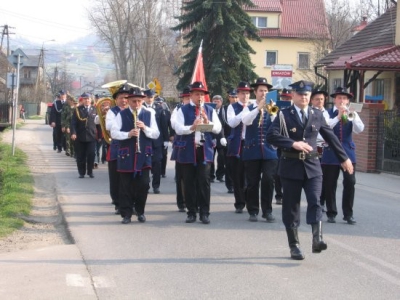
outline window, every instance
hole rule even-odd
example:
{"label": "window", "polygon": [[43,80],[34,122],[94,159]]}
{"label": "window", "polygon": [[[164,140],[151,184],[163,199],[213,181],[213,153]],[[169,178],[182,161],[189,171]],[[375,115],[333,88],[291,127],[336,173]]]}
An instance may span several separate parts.
{"label": "window", "polygon": [[30,70],[24,70],[24,78],[26,79],[31,78],[31,75]]}
{"label": "window", "polygon": [[271,66],[277,64],[277,51],[266,51],[266,66]]}
{"label": "window", "polygon": [[308,53],[298,53],[298,69],[310,69],[310,54]]}
{"label": "window", "polygon": [[338,87],[342,87],[342,79],[340,78],[336,78],[334,79],[333,80],[333,89],[331,90],[335,91]]}
{"label": "window", "polygon": [[253,24],[258,28],[267,28],[267,17],[251,17]]}
{"label": "window", "polygon": [[390,97],[391,81],[390,79],[376,79],[374,82],[374,90],[373,95],[376,96],[383,96],[384,98],[384,100],[390,101]]}

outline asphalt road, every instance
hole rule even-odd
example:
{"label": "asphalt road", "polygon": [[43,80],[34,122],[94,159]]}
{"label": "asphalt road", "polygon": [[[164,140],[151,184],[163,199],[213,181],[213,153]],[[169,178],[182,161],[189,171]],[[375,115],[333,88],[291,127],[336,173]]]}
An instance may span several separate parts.
{"label": "asphalt road", "polygon": [[[212,183],[210,225],[199,223],[185,224],[186,214],[178,212],[175,201],[175,189],[173,163],[168,163],[167,178],[161,180],[161,194],[155,195],[150,188],[146,209],[147,222],[142,224],[134,220],[130,225],[122,225],[120,217],[113,214],[108,191],[108,177],[106,165],[102,165],[94,172],[95,178],[79,179],[74,160],[52,150],[51,129],[40,121],[30,121],[26,126],[18,131],[17,142],[23,143],[24,136],[35,137],[30,149],[42,152],[45,163],[38,161],[38,168],[55,175],[58,198],[75,244],[22,252],[0,255],[0,297],[4,299],[213,299],[400,299],[400,177],[386,174],[357,173],[356,197],[354,210],[357,224],[353,226],[341,221],[342,215],[338,215],[336,224],[323,223],[324,238],[328,245],[328,250],[318,254],[311,253],[311,227],[305,224],[305,197],[302,203],[302,223],[299,236],[306,258],[303,262],[290,259],[285,230],[281,220],[281,206],[273,205],[274,213],[278,221],[270,225],[260,218],[258,223],[248,222],[248,213],[234,214],[233,195],[228,194],[223,183]],[[341,187],[337,193],[340,200]]]}

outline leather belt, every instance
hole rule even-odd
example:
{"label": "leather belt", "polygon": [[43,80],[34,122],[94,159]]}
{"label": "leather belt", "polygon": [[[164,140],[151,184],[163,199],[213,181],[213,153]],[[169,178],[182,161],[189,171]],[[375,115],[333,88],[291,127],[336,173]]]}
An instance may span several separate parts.
{"label": "leather belt", "polygon": [[301,160],[309,159],[318,158],[319,156],[318,152],[304,153],[306,152],[288,152],[282,151],[281,156],[281,157],[286,158],[293,158]]}

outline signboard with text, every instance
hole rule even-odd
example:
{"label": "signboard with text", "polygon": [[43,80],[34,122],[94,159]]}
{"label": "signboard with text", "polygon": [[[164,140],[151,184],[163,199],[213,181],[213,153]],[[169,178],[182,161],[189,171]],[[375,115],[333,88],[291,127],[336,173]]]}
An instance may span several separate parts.
{"label": "signboard with text", "polygon": [[293,69],[292,65],[273,65],[271,71],[271,84],[273,85],[273,89],[278,89],[289,88],[289,86],[292,82]]}

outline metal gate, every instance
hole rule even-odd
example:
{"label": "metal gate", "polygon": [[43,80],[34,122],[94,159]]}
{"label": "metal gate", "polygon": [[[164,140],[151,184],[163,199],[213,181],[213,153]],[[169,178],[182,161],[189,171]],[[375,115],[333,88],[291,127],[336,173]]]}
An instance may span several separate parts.
{"label": "metal gate", "polygon": [[395,111],[383,111],[378,116],[378,129],[377,152],[377,170],[384,172],[392,173],[400,176],[400,114]]}

